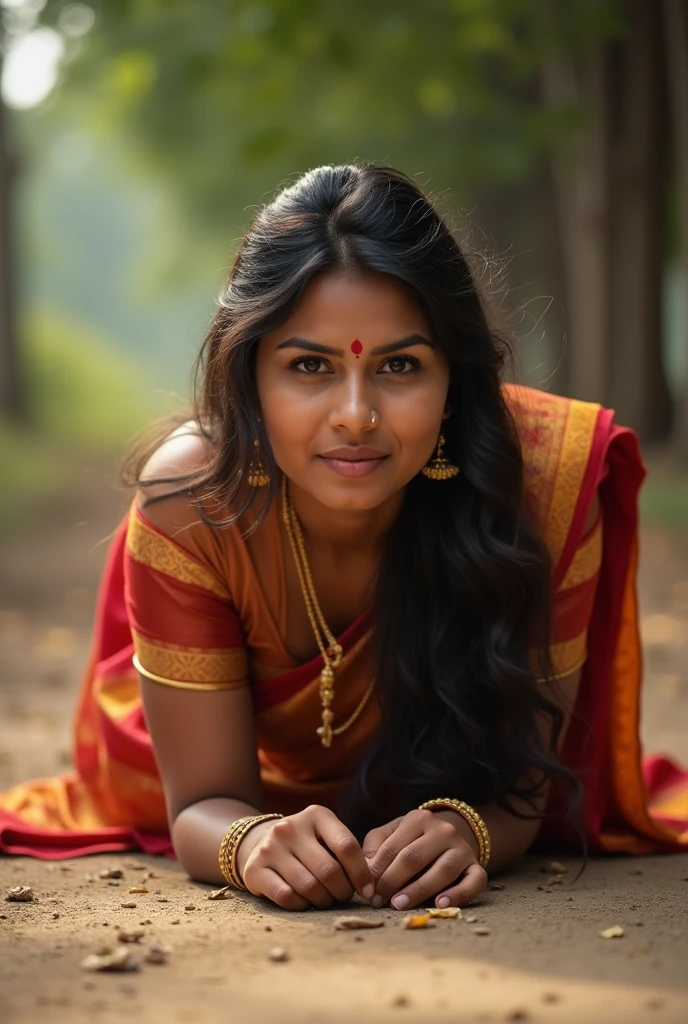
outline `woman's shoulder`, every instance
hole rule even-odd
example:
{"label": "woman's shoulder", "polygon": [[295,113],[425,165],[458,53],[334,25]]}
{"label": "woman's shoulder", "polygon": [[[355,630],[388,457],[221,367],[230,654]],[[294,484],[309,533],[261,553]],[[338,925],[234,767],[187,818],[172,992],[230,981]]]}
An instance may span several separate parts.
{"label": "woman's shoulder", "polygon": [[190,500],[190,486],[193,481],[200,479],[210,463],[213,453],[213,443],[194,420],[190,420],[177,427],[168,434],[148,457],[140,472],[136,498],[136,502],[146,519],[159,530],[168,535],[174,535],[183,529],[202,522],[196,507]]}

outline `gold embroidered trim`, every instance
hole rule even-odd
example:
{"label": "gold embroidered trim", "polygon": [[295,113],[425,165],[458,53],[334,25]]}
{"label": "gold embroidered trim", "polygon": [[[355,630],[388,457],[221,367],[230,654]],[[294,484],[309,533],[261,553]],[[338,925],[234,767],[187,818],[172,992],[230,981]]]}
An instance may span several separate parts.
{"label": "gold embroidered trim", "polygon": [[186,689],[208,692],[235,689],[241,688],[247,684],[246,680],[237,681],[223,684],[215,683],[210,684],[176,680],[169,679],[151,672],[142,666],[136,654],[132,655],[132,662],[137,671],[147,678],[159,683],[175,688]]}
{"label": "gold embroidered trim", "polygon": [[595,576],[601,567],[603,539],[602,523],[601,519],[576,552],[559,589],[566,590],[586,582]]}
{"label": "gold embroidered trim", "polygon": [[[549,678],[560,679],[578,670],[585,662],[587,658],[587,631],[572,640],[551,646],[550,651],[554,675]],[[537,671],[537,654],[536,650],[531,650],[530,658],[532,670]],[[547,681],[542,677],[537,677],[538,682]]]}
{"label": "gold embroidered trim", "polygon": [[546,540],[552,559],[553,565],[557,565],[567,539],[588,462],[592,438],[600,409],[600,405],[571,399],[569,407],[569,414],[566,422],[550,510],[546,527]]}
{"label": "gold embroidered trim", "polygon": [[127,546],[130,553],[135,560],[186,584],[194,585],[211,592],[224,599],[230,598],[228,591],[216,575],[185,552],[168,538],[152,529],[138,515],[133,506],[128,520],[127,539]]}
{"label": "gold embroidered trim", "polygon": [[148,673],[152,673],[160,677],[157,681],[168,682],[179,680],[195,686],[228,688],[247,679],[247,652],[241,648],[233,648],[217,651],[208,651],[202,648],[184,647],[151,640],[132,630],[135,650],[138,659],[146,665]]}

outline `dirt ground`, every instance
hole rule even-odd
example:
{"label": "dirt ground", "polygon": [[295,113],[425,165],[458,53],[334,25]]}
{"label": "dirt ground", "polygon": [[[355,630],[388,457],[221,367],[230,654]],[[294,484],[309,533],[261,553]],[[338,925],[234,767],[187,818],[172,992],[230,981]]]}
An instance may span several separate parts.
{"label": "dirt ground", "polygon": [[[519,871],[503,877],[456,920],[437,920],[431,930],[405,930],[402,913],[360,905],[351,909],[385,923],[378,930],[336,931],[334,921],[343,911],[287,913],[259,899],[239,893],[227,901],[207,901],[210,888],[191,882],[176,863],[129,853],[47,863],[27,858],[0,858],[0,893],[9,885],[31,884],[40,899],[34,903],[0,902],[0,1021],[10,1024],[94,1021],[109,1024],[124,1017],[182,1022],[350,1022],[530,1021],[575,1024],[587,1021],[670,1023],[688,1020],[688,856],[594,859],[580,880],[570,884],[579,861],[560,857],[569,869],[562,887],[548,886],[544,856],[528,856]],[[115,525],[123,501],[97,472],[87,476],[78,511],[68,505],[47,510],[45,524],[0,545],[0,787],[63,770],[69,764],[70,724],[75,693],[85,661],[95,591],[108,533]],[[641,590],[647,678],[644,698],[643,737],[647,751],[666,751],[688,762],[688,537],[649,528],[643,532]],[[107,944],[117,946],[117,931],[135,929],[145,933],[130,949],[141,970],[124,974],[88,973],[80,967],[82,959]],[[167,964],[154,966],[144,959],[152,943],[169,947]],[[624,929],[621,938],[604,939],[599,932],[617,924]],[[123,880],[100,879],[101,870],[122,867]],[[275,947],[287,951],[285,962],[269,958]],[[131,896],[129,888],[143,883],[149,892]]]}

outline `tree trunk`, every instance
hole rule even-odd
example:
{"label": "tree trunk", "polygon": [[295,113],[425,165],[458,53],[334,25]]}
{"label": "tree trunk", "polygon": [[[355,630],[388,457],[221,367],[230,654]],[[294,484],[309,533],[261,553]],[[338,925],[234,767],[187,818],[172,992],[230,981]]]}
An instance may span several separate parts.
{"label": "tree trunk", "polygon": [[[688,0],[663,0],[662,9],[664,26],[670,114],[672,118],[672,135],[674,142],[674,162],[679,206],[680,240],[684,286],[685,310],[685,325],[688,330]],[[677,453],[682,462],[688,465],[688,364],[682,382],[682,392],[678,401],[674,435],[674,442]],[[688,336],[683,340],[688,355]]]}
{"label": "tree trunk", "polygon": [[615,407],[619,421],[634,427],[645,440],[664,438],[670,429],[671,403],[663,368],[661,338],[661,296],[663,256],[665,141],[661,63],[661,36],[657,9],[649,0],[635,0],[629,7],[629,33],[623,41],[600,43],[584,66],[578,69],[563,56],[548,62],[542,77],[546,102],[580,102],[586,113],[586,124],[552,161],[565,270],[568,335],[566,378],[571,395]]}
{"label": "tree trunk", "polygon": [[662,290],[665,259],[665,239],[667,172],[666,92],[663,86],[663,44],[660,13],[653,0],[636,0],[632,5],[629,36],[623,45],[612,44],[610,58],[616,66],[613,78],[617,88],[612,155],[612,175],[613,185],[610,295],[613,328],[611,337],[613,374],[610,381],[609,399],[621,422],[633,426],[645,440],[660,441],[669,437],[672,421],[672,402],[665,375],[662,340]]}
{"label": "tree trunk", "polygon": [[604,46],[599,45],[585,67],[579,70],[565,57],[554,57],[545,66],[543,79],[545,102],[555,105],[576,102],[584,104],[587,120],[585,126],[553,156],[552,173],[565,279],[565,303],[568,329],[564,354],[565,378],[569,394],[584,400],[605,402],[609,391],[609,340],[610,336],[609,273],[610,227],[608,214],[610,202],[610,85]]}
{"label": "tree trunk", "polygon": [[[7,139],[6,111],[0,100],[0,414],[16,421],[23,421],[26,411],[21,376],[15,313],[14,256],[11,221],[12,213],[11,195],[13,171]],[[3,69],[0,61],[0,76]]]}

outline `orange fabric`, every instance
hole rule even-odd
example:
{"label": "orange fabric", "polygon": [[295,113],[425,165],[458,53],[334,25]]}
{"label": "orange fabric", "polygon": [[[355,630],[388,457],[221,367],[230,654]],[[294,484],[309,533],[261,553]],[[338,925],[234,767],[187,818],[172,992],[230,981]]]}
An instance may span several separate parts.
{"label": "orange fabric", "polygon": [[[137,848],[171,854],[162,788],[145,722],[132,657],[135,651],[143,669],[171,683],[200,689],[250,685],[256,713],[259,755],[267,809],[289,813],[312,801],[333,806],[356,768],[378,724],[378,707],[372,699],[354,725],[326,751],[315,734],[320,720],[319,677],[321,657],[299,666],[285,649],[286,615],[285,552],[276,505],[258,531],[246,538],[238,527],[217,533],[202,524],[169,539],[134,506],[112,541],[101,584],[91,659],[84,678],[75,721],[75,771],[60,777],[21,784],[0,796],[0,850],[52,858],[102,850]],[[523,442],[527,503],[552,555],[555,594],[552,621],[552,655],[557,674],[570,673],[584,661],[580,695],[563,756],[586,783],[585,823],[589,841],[599,851],[643,852],[688,848],[688,777],[665,759],[651,759],[644,778],[637,734],[641,666],[635,594],[637,539],[637,493],[644,471],[633,433],[614,426],[609,409],[510,385],[505,390]],[[372,613],[370,609],[339,638],[346,652],[336,680],[335,725],[349,716],[364,694],[372,669]],[[577,842],[553,793],[540,841],[560,846]],[[599,490],[602,513],[592,530],[583,536],[594,494]],[[272,581],[264,591],[259,579]]]}

